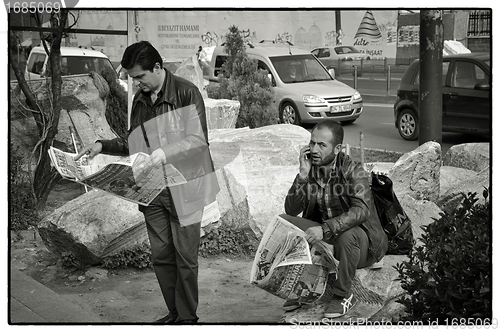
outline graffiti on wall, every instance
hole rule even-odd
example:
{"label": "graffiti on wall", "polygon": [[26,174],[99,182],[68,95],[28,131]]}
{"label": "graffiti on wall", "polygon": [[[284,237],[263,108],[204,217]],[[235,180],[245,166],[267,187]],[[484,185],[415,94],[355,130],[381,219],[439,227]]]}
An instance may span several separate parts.
{"label": "graffiti on wall", "polygon": [[202,42],[207,46],[218,46],[219,44],[219,37],[215,32],[211,32],[209,31],[204,34],[201,35]]}
{"label": "graffiti on wall", "polygon": [[275,39],[274,40],[275,43],[280,44],[285,44],[292,43],[292,36],[290,33],[286,32],[282,33],[284,34],[277,34]]}

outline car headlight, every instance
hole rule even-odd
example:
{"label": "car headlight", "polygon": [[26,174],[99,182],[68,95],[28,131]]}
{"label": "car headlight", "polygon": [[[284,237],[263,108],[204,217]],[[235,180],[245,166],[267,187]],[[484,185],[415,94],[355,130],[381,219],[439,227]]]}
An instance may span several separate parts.
{"label": "car headlight", "polygon": [[358,100],[362,99],[362,98],[359,92],[358,93],[357,89],[353,95],[353,100]]}
{"label": "car headlight", "polygon": [[327,103],[324,99],[314,95],[304,95],[303,98],[304,103],[315,104],[325,104]]}

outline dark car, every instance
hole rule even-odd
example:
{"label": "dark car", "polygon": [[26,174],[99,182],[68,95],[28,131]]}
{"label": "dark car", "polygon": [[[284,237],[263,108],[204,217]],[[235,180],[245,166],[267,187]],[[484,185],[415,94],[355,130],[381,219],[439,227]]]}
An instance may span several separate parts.
{"label": "dark car", "polygon": [[[492,110],[491,91],[491,69],[489,53],[469,53],[443,56],[442,91],[442,130],[446,132],[452,132],[473,133],[491,135],[491,114]],[[406,71],[401,80],[394,109],[395,124],[401,136],[407,140],[416,140],[419,132],[419,71],[420,65],[419,60],[415,60]]]}

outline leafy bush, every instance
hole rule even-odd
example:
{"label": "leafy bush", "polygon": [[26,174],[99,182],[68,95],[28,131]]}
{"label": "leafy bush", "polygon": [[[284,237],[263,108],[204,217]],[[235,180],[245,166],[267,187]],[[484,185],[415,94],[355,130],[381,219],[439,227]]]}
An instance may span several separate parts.
{"label": "leafy bush", "polygon": [[233,255],[247,255],[255,253],[256,247],[251,236],[249,236],[243,229],[234,229],[229,226],[223,225],[216,229],[213,229],[202,237],[200,244],[200,253],[202,256],[226,254]]}
{"label": "leafy bush", "polygon": [[19,147],[12,144],[10,146],[10,150],[9,191],[10,197],[9,201],[10,219],[10,230],[27,230],[30,226],[34,226],[38,221],[38,213],[36,209],[36,203],[29,175],[27,171],[27,164],[29,160],[29,156],[24,156]]}
{"label": "leafy bush", "polygon": [[152,260],[150,248],[145,245],[137,246],[131,249],[122,251],[114,255],[103,258],[103,267],[108,269],[112,269],[122,267],[133,267],[142,269],[145,268],[152,268]]}
{"label": "leafy bush", "polygon": [[492,318],[492,267],[490,259],[492,254],[491,243],[491,226],[490,203],[488,199],[488,190],[484,191],[485,204],[479,204],[475,194],[470,193],[465,198],[461,207],[451,214],[442,213],[441,218],[422,228],[425,232],[421,238],[425,246],[419,246],[410,253],[409,260],[396,266],[402,287],[408,294],[397,301],[405,306],[405,310],[408,315],[407,320],[421,320],[428,322],[438,320],[440,324],[450,323],[457,318]]}
{"label": "leafy bush", "polygon": [[208,86],[207,93],[210,98],[219,99],[227,99],[238,100],[240,103],[240,110],[236,124],[236,127],[247,127],[254,128],[278,123],[278,116],[277,111],[273,110],[271,106],[273,94],[271,90],[271,83],[267,75],[267,71],[258,68],[257,60],[249,58],[245,50],[245,45],[237,27],[231,26],[226,37],[225,51],[228,55],[228,59],[222,66],[221,74],[219,74],[219,86]]}
{"label": "leafy bush", "polygon": [[[256,247],[255,241],[243,229],[234,229],[224,225],[216,229],[213,229],[201,238],[199,252],[201,256],[220,255],[249,255],[255,253]],[[141,269],[146,268],[152,268],[152,263],[151,250],[147,245],[137,246],[131,249],[122,251],[116,254],[103,258],[102,266],[107,269],[114,269],[128,267],[133,267]],[[80,267],[81,265],[74,257],[67,253],[64,259],[64,265],[69,266]]]}

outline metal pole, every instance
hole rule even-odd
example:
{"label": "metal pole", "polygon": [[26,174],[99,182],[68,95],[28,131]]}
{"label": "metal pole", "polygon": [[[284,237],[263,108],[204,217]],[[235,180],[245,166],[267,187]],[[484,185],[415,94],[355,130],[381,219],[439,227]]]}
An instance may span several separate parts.
{"label": "metal pole", "polygon": [[358,69],[357,66],[354,66],[354,89],[357,89],[358,84],[357,69]]}
{"label": "metal pole", "polygon": [[364,139],[364,135],[362,131],[360,131],[360,158],[362,167],[365,168],[364,161],[365,160],[364,155],[364,145],[363,143]]}
{"label": "metal pole", "polygon": [[419,144],[421,145],[426,142],[431,141],[442,143],[442,71],[443,49],[443,31],[442,10],[422,10],[420,14],[420,87],[419,106],[420,110],[419,133]]}
{"label": "metal pole", "polygon": [[336,10],[335,12],[335,16],[336,34],[336,45],[340,45],[342,44],[339,36],[342,29],[341,26],[341,12],[340,10]]}
{"label": "metal pole", "polygon": [[387,96],[391,95],[390,94],[391,84],[391,70],[390,65],[388,65],[387,70]]}

